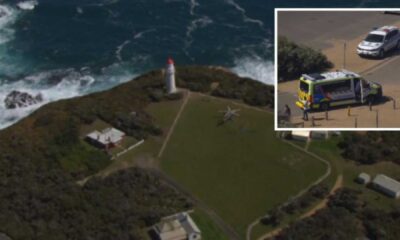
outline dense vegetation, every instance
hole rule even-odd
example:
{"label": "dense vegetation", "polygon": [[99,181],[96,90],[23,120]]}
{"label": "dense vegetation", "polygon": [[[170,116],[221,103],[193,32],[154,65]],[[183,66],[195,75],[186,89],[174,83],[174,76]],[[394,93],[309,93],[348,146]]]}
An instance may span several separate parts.
{"label": "dense vegetation", "polygon": [[[240,77],[226,70],[219,68],[203,66],[195,66],[193,67],[181,67],[177,68],[177,83],[180,87],[187,88],[191,90],[205,93],[208,92],[215,96],[226,98],[242,100],[249,105],[260,106],[265,106],[273,108],[274,102],[274,86],[266,85],[248,78]],[[215,87],[212,86],[215,82]]]}
{"label": "dense vegetation", "polygon": [[[161,130],[145,109],[150,102],[169,101],[181,98],[180,94],[166,96],[163,92],[163,76],[161,71],[152,71],[131,81],[104,92],[96,93],[86,96],[52,103],[45,106],[13,126],[0,131],[0,232],[4,232],[15,240],[44,239],[142,239],[140,228],[154,224],[160,217],[189,208],[191,204],[174,190],[167,186],[157,177],[143,169],[131,169],[118,172],[103,179],[93,178],[82,187],[76,184],[76,180],[95,173],[110,163],[109,156],[104,152],[90,146],[83,140],[80,131],[82,125],[90,124],[99,119],[122,130],[129,135],[139,139],[161,134]],[[196,71],[187,71],[184,79],[203,79]],[[221,70],[209,70],[222,77]]]}
{"label": "dense vegetation", "polygon": [[340,189],[329,199],[328,206],[311,217],[296,222],[285,229],[275,238],[280,240],[293,239],[322,239],[326,240],[335,239],[363,239],[365,236],[368,239],[381,239],[394,240],[400,238],[400,230],[398,226],[400,225],[400,209],[395,208],[389,211],[372,208],[364,202],[360,200],[359,196],[360,192],[347,188]]}
{"label": "dense vegetation", "polygon": [[259,221],[263,224],[266,225],[276,226],[280,224],[283,219],[284,221],[285,215],[292,215],[304,210],[309,207],[315,202],[321,200],[327,195],[329,191],[327,186],[323,184],[319,184],[312,187],[304,194],[299,197],[288,202],[284,205],[270,210],[266,216]]}
{"label": "dense vegetation", "polygon": [[2,175],[0,186],[0,231],[6,233],[15,240],[44,239],[64,240],[71,239],[142,239],[140,229],[155,223],[160,217],[189,208],[190,204],[172,189],[161,182],[151,174],[141,169],[131,169],[119,172],[104,179],[96,178],[91,180],[82,188],[75,184],[69,176],[59,169],[46,170],[28,163],[22,163],[14,159],[7,162],[2,161],[2,169],[9,169],[9,175]]}
{"label": "dense vegetation", "polygon": [[281,81],[289,80],[299,78],[303,74],[309,73],[322,72],[334,66],[327,58],[324,54],[309,47],[298,45],[284,37],[279,36],[278,41],[278,80]]}
{"label": "dense vegetation", "polygon": [[343,139],[338,145],[343,151],[343,155],[345,158],[350,159],[363,164],[372,164],[381,161],[392,161],[400,164],[400,135],[396,132],[367,132],[361,133],[355,132],[343,133]]}

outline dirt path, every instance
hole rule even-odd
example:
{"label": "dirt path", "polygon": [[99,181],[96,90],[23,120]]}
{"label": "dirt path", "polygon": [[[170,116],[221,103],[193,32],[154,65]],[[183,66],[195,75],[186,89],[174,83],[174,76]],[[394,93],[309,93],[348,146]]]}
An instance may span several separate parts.
{"label": "dirt path", "polygon": [[157,156],[157,158],[160,158],[162,155],[167,145],[172,134],[173,133],[177,123],[188,101],[192,92],[185,90],[185,93],[184,100],[169,130],[167,134],[160,150]]}
{"label": "dirt path", "polygon": [[[325,198],[318,204],[313,208],[298,218],[298,220],[311,216],[317,212],[317,211],[326,207],[328,201],[330,196],[338,189],[343,186],[343,176],[339,175],[337,178],[335,183],[333,187],[327,197]],[[284,225],[286,226],[283,226],[273,230],[258,238],[258,240],[270,239],[271,238],[278,235],[284,228],[288,227],[288,225]]]}
{"label": "dirt path", "polygon": [[[159,168],[149,169],[151,171],[166,182],[166,183],[185,195],[188,198],[199,208],[207,214],[213,221],[225,234],[229,239],[235,240],[239,240],[240,238],[239,234],[217,214],[214,210],[209,207],[203,202],[192,194],[189,190],[185,189],[182,185],[169,176],[160,169]],[[174,131],[180,117],[188,102],[190,98],[192,93],[190,91],[186,90],[185,94],[185,98],[171,126],[165,138],[162,146],[157,156],[158,159],[160,159],[168,143],[170,138]],[[203,95],[209,97],[211,96],[205,95]]]}
{"label": "dirt path", "polygon": [[[313,182],[308,186],[306,188],[301,190],[297,195],[290,199],[295,199],[301,196],[308,191],[311,187],[320,183],[326,179],[331,173],[332,172],[332,168],[330,162],[319,156],[289,141],[283,140],[285,142],[297,149],[313,157],[327,165],[327,169],[325,173],[315,181]],[[251,240],[251,233],[254,227],[259,224],[260,220],[265,216],[261,216],[254,221],[248,226],[246,234],[246,240]],[[263,235],[259,238],[258,237],[259,240],[274,236],[279,233],[282,229],[286,227],[287,226],[283,226],[279,228],[271,231]]]}
{"label": "dirt path", "polygon": [[299,219],[301,219],[312,216],[313,215],[318,211],[326,207],[329,200],[329,197],[333,195],[335,192],[337,190],[343,186],[343,176],[341,175],[340,174],[337,178],[335,183],[328,195],[318,204],[307,212],[302,215]]}

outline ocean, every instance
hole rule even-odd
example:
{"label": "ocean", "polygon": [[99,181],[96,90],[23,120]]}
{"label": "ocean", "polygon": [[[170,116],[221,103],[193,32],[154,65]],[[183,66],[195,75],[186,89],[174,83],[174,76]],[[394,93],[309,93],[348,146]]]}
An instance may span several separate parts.
{"label": "ocean", "polygon": [[[316,1],[240,0],[49,0],[27,1],[16,1],[0,0],[0,129],[7,127],[28,115],[42,105],[56,100],[75,97],[107,89],[127,81],[152,69],[164,67],[166,58],[173,57],[177,65],[216,65],[225,66],[240,75],[249,77],[268,84],[273,84],[273,19],[275,7],[396,7],[396,1]],[[44,99],[43,103],[24,108],[8,110],[4,105],[4,97],[13,90],[25,91],[34,95],[41,93]]]}

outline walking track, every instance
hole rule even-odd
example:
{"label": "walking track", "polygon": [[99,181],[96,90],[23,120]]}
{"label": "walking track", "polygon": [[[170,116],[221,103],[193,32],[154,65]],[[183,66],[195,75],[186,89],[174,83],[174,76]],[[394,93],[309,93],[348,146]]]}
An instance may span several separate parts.
{"label": "walking track", "polygon": [[[150,169],[152,172],[162,179],[169,185],[177,190],[183,194],[192,201],[194,205],[195,205],[207,214],[213,221],[225,234],[229,239],[234,240],[239,240],[240,238],[239,234],[228,224],[224,222],[224,220],[218,215],[217,215],[215,211],[209,207],[202,201],[196,197],[192,194],[180,184],[172,178],[158,168],[154,169]],[[171,137],[180,118],[182,113],[184,110],[190,97],[191,93],[190,91],[186,91],[185,98],[177,114],[171,127],[166,136],[163,144],[158,154],[157,158],[159,159],[161,158],[166,147]]]}
{"label": "walking track", "polygon": [[[331,165],[328,161],[313,153],[291,142],[284,140],[286,143],[300,150],[322,162],[327,165],[327,170],[324,175],[323,175],[304,189],[300,191],[297,195],[290,199],[295,199],[301,196],[308,191],[311,187],[320,183],[326,179],[331,173]],[[254,227],[259,224],[260,220],[265,216],[261,216],[254,221],[248,226],[246,234],[246,240],[251,240],[251,234]],[[258,239],[263,239],[268,238],[274,236],[280,232],[283,228],[283,227],[274,230],[265,234]]]}

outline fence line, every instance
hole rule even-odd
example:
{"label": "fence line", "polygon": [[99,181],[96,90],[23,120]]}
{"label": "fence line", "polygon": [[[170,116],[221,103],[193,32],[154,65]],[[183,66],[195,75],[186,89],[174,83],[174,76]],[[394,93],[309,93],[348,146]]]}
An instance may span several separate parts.
{"label": "fence line", "polygon": [[130,146],[131,147],[129,147],[118,153],[111,158],[111,160],[113,160],[119,157],[132,149],[137,147],[143,143],[144,141],[144,139],[141,140],[135,144]]}

